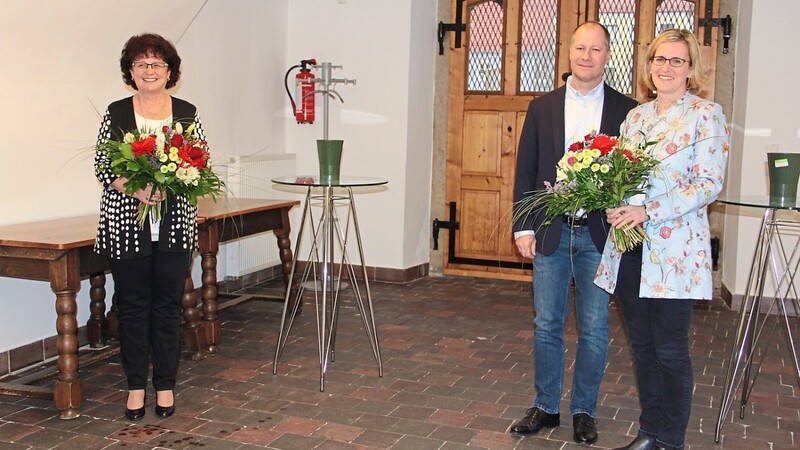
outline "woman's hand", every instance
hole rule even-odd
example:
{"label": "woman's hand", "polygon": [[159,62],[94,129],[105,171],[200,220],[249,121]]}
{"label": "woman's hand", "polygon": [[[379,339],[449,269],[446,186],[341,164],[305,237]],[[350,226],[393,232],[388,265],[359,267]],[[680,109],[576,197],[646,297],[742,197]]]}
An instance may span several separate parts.
{"label": "woman's hand", "polygon": [[147,186],[146,188],[138,190],[131,195],[137,199],[141,202],[150,205],[154,205],[162,201],[163,197],[161,191],[157,189],[153,189],[152,186]]}
{"label": "woman's hand", "polygon": [[616,208],[611,208],[606,210],[607,222],[613,227],[617,229],[629,230],[642,223],[646,222],[649,218],[643,205],[638,205],[634,206],[630,205],[623,205]]}
{"label": "woman's hand", "polygon": [[[138,190],[129,195],[143,203],[150,205],[154,205],[164,200],[162,192],[157,189],[153,190],[152,186],[147,186],[146,188]],[[126,193],[125,186],[128,180],[127,178],[119,177],[110,185],[115,189],[122,193]]]}

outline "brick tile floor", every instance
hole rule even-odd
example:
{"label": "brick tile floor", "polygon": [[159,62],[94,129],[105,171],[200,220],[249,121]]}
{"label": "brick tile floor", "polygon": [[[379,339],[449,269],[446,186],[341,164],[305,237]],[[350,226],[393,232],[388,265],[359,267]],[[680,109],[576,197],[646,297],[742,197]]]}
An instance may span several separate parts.
{"label": "brick tile floor", "polygon": [[[219,353],[197,361],[184,353],[176,391],[177,413],[164,421],[153,415],[154,395],[149,391],[147,417],[133,424],[122,417],[125,384],[118,356],[81,368],[87,399],[80,418],[62,422],[50,401],[0,395],[0,450],[9,449],[256,449],[468,449],[580,449],[572,440],[571,419],[562,415],[562,426],[526,438],[506,433],[509,426],[522,416],[532,401],[532,313],[529,284],[454,277],[430,277],[406,284],[371,283],[385,372],[380,378],[358,311],[346,294],[340,312],[335,361],[330,364],[323,393],[319,391],[319,370],[313,300],[298,317],[274,376],[272,364],[282,304],[255,300],[222,310],[223,338]],[[744,419],[728,417],[719,446],[713,442],[716,418],[738,315],[718,300],[696,306],[691,330],[695,390],[687,443],[688,449],[771,449],[800,448],[800,391],[786,345],[785,332],[778,327],[763,363]],[[599,440],[593,448],[611,448],[628,444],[636,430],[639,411],[628,344],[617,307],[612,303],[610,355],[598,406]],[[567,369],[562,411],[568,411],[576,333],[572,317],[567,332]],[[242,293],[279,293],[278,281],[244,289]],[[798,320],[792,319],[793,333],[798,334]]]}

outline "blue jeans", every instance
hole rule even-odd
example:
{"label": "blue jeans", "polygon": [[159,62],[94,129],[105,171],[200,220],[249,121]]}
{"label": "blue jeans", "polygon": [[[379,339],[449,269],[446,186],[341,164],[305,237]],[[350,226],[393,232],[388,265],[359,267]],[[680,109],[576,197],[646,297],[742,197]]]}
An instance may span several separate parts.
{"label": "blue jeans", "polygon": [[533,283],[535,319],[534,352],[536,398],[533,405],[550,414],[559,413],[563,386],[565,353],[564,328],[569,312],[569,298],[570,282],[574,277],[576,286],[575,306],[579,335],[575,359],[570,414],[586,413],[595,418],[599,387],[603,376],[607,358],[608,342],[609,295],[594,284],[593,279],[601,257],[592,240],[587,226],[578,227],[562,226],[559,248],[549,257],[537,252],[533,262]]}
{"label": "blue jeans", "polygon": [[688,336],[692,313],[693,299],[640,298],[639,293],[642,255],[640,246],[638,251],[630,251],[622,256],[616,290],[631,343],[641,410],[639,421],[639,434],[654,438],[659,445],[666,449],[677,450],[683,449],[686,431],[691,413],[693,378]]}

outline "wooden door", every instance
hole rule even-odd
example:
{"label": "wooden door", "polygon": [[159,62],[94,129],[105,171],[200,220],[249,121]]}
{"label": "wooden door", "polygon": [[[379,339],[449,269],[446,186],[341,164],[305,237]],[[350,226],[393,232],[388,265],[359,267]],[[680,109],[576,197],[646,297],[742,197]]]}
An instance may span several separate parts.
{"label": "wooden door", "polygon": [[[466,29],[463,35],[464,46],[454,48],[454,39],[450,39],[450,65],[446,178],[446,212],[455,204],[455,215],[446,219],[457,224],[457,230],[449,230],[455,245],[444,245],[444,274],[523,280],[530,279],[529,265],[517,254],[511,230],[514,176],[518,141],[528,104],[533,99],[563,85],[562,75],[569,71],[568,48],[573,29],[587,20],[599,21],[608,27],[611,37],[612,58],[606,69],[606,79],[614,88],[642,102],[650,100],[651,95],[637,79],[639,67],[643,67],[647,47],[657,32],[674,27],[698,30],[699,18],[718,11],[705,11],[705,0],[465,0],[461,6]],[[713,80],[718,31],[713,29],[711,45],[702,47],[704,60]],[[452,1],[452,18],[456,17],[457,0]],[[706,97],[713,98],[713,87]]]}

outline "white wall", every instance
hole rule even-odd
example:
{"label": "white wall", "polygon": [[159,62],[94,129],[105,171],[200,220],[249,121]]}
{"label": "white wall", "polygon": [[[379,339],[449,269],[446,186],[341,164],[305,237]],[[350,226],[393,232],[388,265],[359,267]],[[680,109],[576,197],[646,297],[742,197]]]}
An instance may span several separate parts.
{"label": "white wall", "polygon": [[[155,31],[174,42],[183,60],[182,81],[171,93],[198,105],[215,159],[223,161],[226,154],[284,153],[286,118],[283,114],[282,76],[285,59],[288,0],[235,0],[184,0],[180,1],[142,0],[136,3],[135,11],[158,11],[158,14],[138,14],[117,2],[99,2],[91,0],[44,0],[33,3],[25,0],[7,0],[0,7],[0,78],[3,89],[0,93],[0,130],[4,137],[0,150],[3,162],[0,166],[0,225],[94,213],[98,210],[100,190],[93,174],[92,153],[102,115],[108,103],[131,94],[122,81],[118,61],[123,44],[131,35]],[[55,334],[54,295],[46,282],[0,278],[0,352]],[[84,281],[78,294],[78,321],[81,326],[89,319],[88,281]],[[199,284],[199,267],[195,267],[195,284]],[[114,285],[109,277],[107,287],[111,293]],[[220,279],[226,275],[224,268],[218,272]]]}
{"label": "white wall", "polygon": [[[800,92],[795,88],[800,67],[800,60],[790,56],[797,40],[793,18],[800,13],[800,3],[793,0],[772,0],[768,2],[741,2],[738,24],[734,24],[737,47],[733,115],[728,117],[732,122],[732,145],[726,191],[731,195],[768,195],[768,183],[766,156],[768,146],[777,144],[782,152],[800,153],[800,115],[796,112],[800,99]],[[744,294],[763,210],[727,206],[723,246],[723,267],[722,282],[736,295]]]}
{"label": "white wall", "polygon": [[[340,85],[335,87],[345,102],[331,101],[329,108],[329,139],[344,139],[341,173],[345,175],[373,176],[388,179],[386,189],[356,192],[356,200],[367,265],[390,268],[405,268],[428,261],[428,246],[433,114],[433,65],[436,52],[435,29],[435,2],[428,0],[291,0],[289,8],[287,67],[304,59],[316,58],[318,63],[329,62],[343,67],[333,71],[333,78],[357,79],[357,85]],[[290,124],[287,133],[287,149],[297,154],[298,172],[314,174],[318,171],[315,141],[324,136],[321,101],[317,96],[317,121],[311,125]]]}
{"label": "white wall", "polygon": [[435,90],[433,76],[438,55],[435,49],[436,42],[437,6],[433,0],[413,0],[411,13],[411,21],[408,25],[410,53],[409,57],[408,78],[409,105],[408,110],[408,142],[405,173],[407,190],[405,194],[404,217],[404,237],[403,241],[404,255],[402,268],[412,267],[418,264],[430,262],[431,209],[425,205],[430,205],[432,180],[431,175],[433,155],[433,102]]}
{"label": "white wall", "polygon": [[[282,86],[286,69],[307,57],[344,66],[333,77],[357,79],[357,84],[336,87],[346,103],[330,103],[330,138],[345,139],[342,174],[386,177],[389,186],[356,196],[367,265],[402,269],[428,261],[428,247],[433,111],[433,64],[436,56],[435,2],[428,0],[140,0],[133,8],[113,2],[90,0],[5,0],[0,6],[0,82],[6,88],[0,91],[0,130],[5,138],[0,147],[0,226],[97,212],[100,192],[93,175],[92,148],[106,104],[131,94],[122,81],[117,60],[127,37],[151,30],[173,40],[183,60],[182,81],[172,94],[198,106],[215,160],[231,154],[297,153],[298,173],[318,173],[315,140],[322,137],[321,109],[314,125],[296,125]],[[55,334],[54,295],[46,282],[0,278],[0,352]],[[88,284],[85,280],[78,295],[78,323],[88,321]],[[225,267],[218,267],[218,278],[226,276]],[[138,14],[134,11],[155,11],[159,14]],[[224,247],[218,260],[224,266]],[[201,278],[195,266],[195,284]]]}

